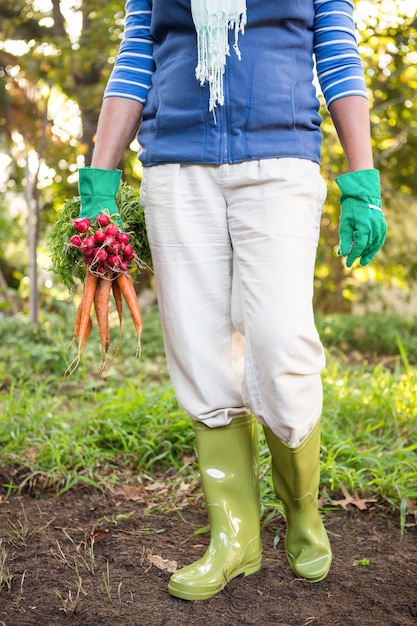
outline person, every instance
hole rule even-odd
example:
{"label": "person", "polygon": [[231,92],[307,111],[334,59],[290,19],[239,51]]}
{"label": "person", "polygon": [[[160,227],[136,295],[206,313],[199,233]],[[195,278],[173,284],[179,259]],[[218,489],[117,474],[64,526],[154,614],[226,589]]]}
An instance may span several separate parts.
{"label": "person", "polygon": [[[367,92],[356,40],[352,0],[245,0],[127,0],[123,41],[104,94],[91,166],[80,169],[81,214],[97,211],[106,199],[114,199],[122,173],[117,168],[123,153],[140,123],[138,136],[143,173],[141,188],[169,372],[178,401],[194,422],[198,460],[211,529],[210,544],[201,559],[176,571],[170,579],[168,590],[173,596],[190,600],[209,599],[235,577],[256,572],[261,568],[257,426],[260,421],[271,453],[273,484],[286,513],[286,555],[294,575],[314,583],[326,578],[332,558],[328,537],[317,507],[320,466],[320,419],[323,401],[321,372],[325,364],[324,351],[315,326],[312,303],[314,267],[326,186],[320,172],[321,131],[315,72],[346,156],[348,171],[337,179],[341,190],[340,252],[350,267],[357,258],[363,266],[370,262],[385,241],[386,223],[381,208],[379,173],[373,165]],[[244,366],[241,370],[233,357],[237,330],[244,338]]]}

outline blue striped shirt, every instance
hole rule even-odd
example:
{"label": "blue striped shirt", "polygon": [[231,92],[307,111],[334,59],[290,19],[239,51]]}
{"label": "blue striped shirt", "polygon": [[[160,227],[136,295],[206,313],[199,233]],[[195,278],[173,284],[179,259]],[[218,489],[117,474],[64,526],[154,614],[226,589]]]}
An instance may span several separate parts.
{"label": "blue striped shirt", "polygon": [[105,97],[116,96],[128,98],[144,103],[151,85],[152,76],[154,69],[154,64],[152,52],[153,44],[150,29],[152,10],[152,0],[128,0],[125,9],[125,24],[122,43],[112,72],[105,91]]}
{"label": "blue striped shirt", "polygon": [[[350,0],[314,0],[315,17],[314,30],[314,53],[319,83],[327,105],[340,98],[353,95],[368,97],[356,40],[354,18],[354,3]],[[152,0],[128,0],[125,9],[125,25],[122,43],[105,92],[104,97],[119,96],[145,103],[151,84],[154,65],[152,50],[153,44],[151,33]]]}
{"label": "blue striped shirt", "polygon": [[363,68],[358,52],[353,15],[354,7],[352,0],[315,0],[314,51],[316,61],[317,73],[322,92],[328,106],[335,100],[346,96],[357,95],[367,97],[367,93],[363,73]]}

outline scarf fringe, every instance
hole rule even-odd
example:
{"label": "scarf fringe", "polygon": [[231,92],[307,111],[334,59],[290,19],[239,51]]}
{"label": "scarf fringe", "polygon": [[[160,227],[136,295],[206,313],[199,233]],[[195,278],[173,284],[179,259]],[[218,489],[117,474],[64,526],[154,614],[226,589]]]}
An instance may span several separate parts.
{"label": "scarf fringe", "polygon": [[226,65],[226,57],[230,55],[230,48],[228,42],[228,30],[234,30],[234,40],[233,48],[239,60],[241,56],[238,44],[239,34],[243,34],[246,23],[246,9],[238,13],[228,14],[221,12],[209,15],[208,24],[197,26],[198,63],[195,71],[197,80],[203,85],[208,82],[210,94],[209,101],[209,110],[213,111],[216,106],[224,104],[224,94],[223,77]]}

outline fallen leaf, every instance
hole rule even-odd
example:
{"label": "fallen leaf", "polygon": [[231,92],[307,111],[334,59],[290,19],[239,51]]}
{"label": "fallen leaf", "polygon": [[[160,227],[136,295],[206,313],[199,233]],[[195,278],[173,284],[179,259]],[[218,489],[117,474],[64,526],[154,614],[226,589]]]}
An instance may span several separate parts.
{"label": "fallen leaf", "polygon": [[76,546],[77,553],[87,545],[93,545],[99,541],[103,539],[109,535],[111,531],[109,528],[94,528],[90,534],[86,539]]}
{"label": "fallen leaf", "polygon": [[348,505],[351,504],[355,506],[360,510],[367,510],[367,503],[373,503],[378,501],[374,498],[360,498],[357,488],[354,492],[354,496],[350,495],[346,489],[342,485],[341,490],[344,496],[345,496],[343,500],[331,500],[331,504],[334,506],[341,506],[345,510],[347,510]]}
{"label": "fallen leaf", "polygon": [[153,491],[166,490],[167,488],[166,484],[165,483],[157,482],[153,482],[153,483],[147,486],[145,486],[145,490],[148,491]]}
{"label": "fallen leaf", "polygon": [[156,567],[161,570],[167,571],[169,573],[174,573],[177,569],[177,562],[164,559],[158,555],[148,554],[148,560]]}
{"label": "fallen leaf", "polygon": [[184,494],[185,494],[189,493],[192,489],[193,488],[191,484],[187,483],[184,481],[182,481],[178,489],[178,491]]}
{"label": "fallen leaf", "polygon": [[6,497],[7,496],[0,495],[0,504],[9,504],[9,502]]}
{"label": "fallen leaf", "polygon": [[183,465],[187,465],[196,462],[196,456],[194,455],[189,456],[185,455],[184,454],[181,460]]}
{"label": "fallen leaf", "polygon": [[112,492],[112,497],[117,499],[121,499],[133,501],[144,501],[144,489],[142,485],[138,487],[126,485],[126,486],[119,490]]}
{"label": "fallen leaf", "polygon": [[408,515],[412,515],[414,518],[414,523],[407,523],[406,525],[407,527],[416,526],[417,524],[417,501],[414,501],[410,499],[407,499],[407,507],[406,514]]}
{"label": "fallen leaf", "polygon": [[411,514],[412,515],[417,516],[417,502],[407,498],[407,514]]}

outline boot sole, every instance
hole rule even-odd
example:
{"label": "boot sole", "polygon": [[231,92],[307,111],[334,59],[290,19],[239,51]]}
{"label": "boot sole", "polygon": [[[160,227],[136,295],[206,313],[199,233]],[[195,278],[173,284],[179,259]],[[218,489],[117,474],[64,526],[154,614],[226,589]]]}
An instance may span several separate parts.
{"label": "boot sole", "polygon": [[327,576],[330,570],[332,559],[331,557],[328,564],[328,565],[324,572],[323,572],[316,576],[312,577],[308,577],[304,576],[298,572],[294,569],[293,568],[291,561],[288,559],[290,566],[291,569],[295,576],[300,579],[307,581],[305,582],[315,583],[323,581]]}
{"label": "boot sole", "polygon": [[224,589],[227,584],[236,577],[240,575],[248,576],[257,572],[261,569],[262,559],[261,555],[237,569],[224,578],[218,584],[210,586],[210,588],[204,587],[200,588],[184,584],[176,584],[175,581],[170,580],[168,587],[169,594],[177,598],[187,600],[204,600],[212,597]]}

